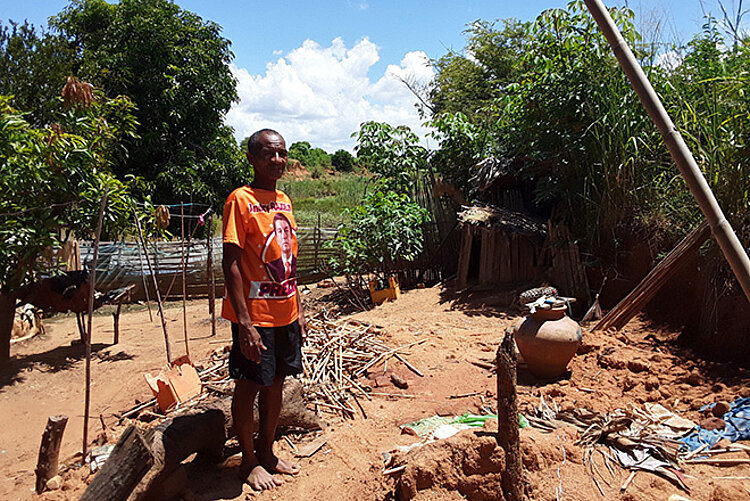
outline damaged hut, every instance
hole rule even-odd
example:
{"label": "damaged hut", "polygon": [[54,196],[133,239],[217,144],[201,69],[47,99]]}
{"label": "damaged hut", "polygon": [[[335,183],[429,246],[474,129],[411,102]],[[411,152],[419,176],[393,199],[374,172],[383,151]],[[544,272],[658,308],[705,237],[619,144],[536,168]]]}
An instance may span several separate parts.
{"label": "damaged hut", "polygon": [[464,288],[472,282],[480,285],[535,286],[543,282],[554,284],[563,295],[577,297],[584,304],[590,304],[590,292],[578,249],[567,228],[561,224],[553,223],[548,209],[538,206],[533,199],[535,180],[519,175],[525,160],[490,157],[477,164],[475,199],[479,201],[475,206],[462,208],[459,216],[462,232],[457,284],[459,288]]}

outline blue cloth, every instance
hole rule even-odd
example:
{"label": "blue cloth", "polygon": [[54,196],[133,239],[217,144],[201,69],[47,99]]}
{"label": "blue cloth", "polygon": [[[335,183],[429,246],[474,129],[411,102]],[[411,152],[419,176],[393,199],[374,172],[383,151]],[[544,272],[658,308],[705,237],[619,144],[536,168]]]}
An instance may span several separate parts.
{"label": "blue cloth", "polygon": [[[740,440],[750,440],[750,398],[740,398],[731,403],[729,411],[724,414],[722,418],[726,424],[725,428],[721,430],[707,430],[699,426],[696,431],[680,440],[686,445],[683,445],[689,450],[694,450],[704,444],[708,444],[712,446],[722,439],[725,438],[733,442]],[[716,404],[712,404],[701,407],[700,412],[710,408]]]}

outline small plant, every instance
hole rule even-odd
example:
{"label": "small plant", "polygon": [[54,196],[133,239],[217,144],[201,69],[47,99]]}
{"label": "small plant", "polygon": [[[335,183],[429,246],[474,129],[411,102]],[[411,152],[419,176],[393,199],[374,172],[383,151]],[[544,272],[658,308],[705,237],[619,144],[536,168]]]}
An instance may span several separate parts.
{"label": "small plant", "polygon": [[387,280],[388,275],[398,270],[400,263],[413,261],[423,249],[423,226],[429,219],[429,213],[405,195],[401,195],[391,191],[377,191],[366,194],[361,205],[345,211],[346,222],[339,226],[338,234],[331,244],[339,250],[338,255],[330,261],[333,269],[347,275],[360,277],[367,274],[374,274],[378,279]]}

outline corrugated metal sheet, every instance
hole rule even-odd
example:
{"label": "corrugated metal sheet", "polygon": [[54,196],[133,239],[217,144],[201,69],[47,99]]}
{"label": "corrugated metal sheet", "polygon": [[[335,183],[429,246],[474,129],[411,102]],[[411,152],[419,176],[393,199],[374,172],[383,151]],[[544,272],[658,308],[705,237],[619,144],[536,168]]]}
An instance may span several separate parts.
{"label": "corrugated metal sheet", "polygon": [[[97,266],[96,290],[105,291],[134,284],[136,287],[131,295],[135,299],[144,299],[143,276],[149,288],[150,297],[155,297],[151,278],[142,247],[134,242],[100,242]],[[147,244],[149,257],[163,298],[175,298],[182,296],[182,245],[180,241],[164,242],[154,241]],[[334,251],[323,247],[324,242],[335,238],[336,230],[328,228],[298,228],[299,252],[297,270],[299,283],[309,283],[323,278],[322,268]],[[208,295],[209,283],[207,262],[208,254],[207,240],[194,240],[185,244],[186,266],[186,289],[188,297]],[[224,281],[222,267],[222,238],[215,238],[210,242],[213,253],[213,268],[217,295],[221,295]],[[81,241],[80,245],[81,261],[85,269],[90,268],[93,257],[92,242]]]}

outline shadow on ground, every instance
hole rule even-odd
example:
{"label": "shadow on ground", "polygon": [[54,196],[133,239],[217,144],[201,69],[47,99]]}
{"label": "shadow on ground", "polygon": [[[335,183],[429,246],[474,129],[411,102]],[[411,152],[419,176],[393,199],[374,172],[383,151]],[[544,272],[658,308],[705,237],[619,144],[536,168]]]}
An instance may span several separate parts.
{"label": "shadow on ground", "polygon": [[[13,356],[6,366],[0,369],[0,389],[21,382],[25,380],[24,373],[33,370],[38,370],[48,372],[56,372],[69,369],[76,363],[85,358],[85,347],[81,344],[59,346],[45,352],[18,356]],[[104,362],[113,362],[133,359],[134,356],[122,351],[112,354],[109,350],[103,351],[113,345],[102,343],[96,343],[91,345],[92,359]]]}

